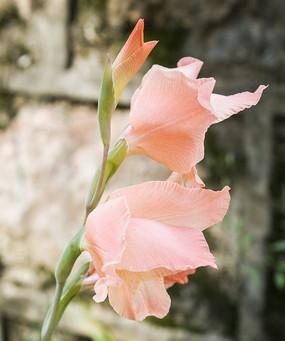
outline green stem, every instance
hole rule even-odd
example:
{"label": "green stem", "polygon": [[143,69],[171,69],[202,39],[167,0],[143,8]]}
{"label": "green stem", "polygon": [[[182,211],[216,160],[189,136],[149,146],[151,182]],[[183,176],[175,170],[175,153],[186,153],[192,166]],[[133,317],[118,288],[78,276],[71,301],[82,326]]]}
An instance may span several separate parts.
{"label": "green stem", "polygon": [[57,317],[56,319],[58,308],[58,307],[63,289],[64,285],[62,284],[57,283],[56,285],[56,289],[53,301],[51,308],[51,310],[47,313],[45,321],[44,321],[41,333],[41,340],[44,341],[50,341],[53,332],[57,323]]}
{"label": "green stem", "polygon": [[[66,308],[71,301],[79,292],[82,286],[82,282],[86,273],[90,265],[89,261],[82,266],[79,270],[66,284],[63,289],[56,291],[53,303],[47,314],[47,319],[49,326],[43,328],[43,332],[42,341],[50,340],[54,327],[58,324]],[[60,291],[62,293],[59,295]]]}
{"label": "green stem", "polygon": [[68,282],[65,286],[59,303],[58,311],[56,317],[57,324],[60,320],[66,308],[71,301],[79,292],[81,288],[84,277],[89,268],[90,264],[89,261],[82,266],[79,270]]}
{"label": "green stem", "polygon": [[58,263],[55,271],[56,287],[55,293],[51,308],[47,313],[42,327],[41,334],[41,341],[50,341],[53,332],[57,325],[59,321],[57,318],[59,304],[62,293],[66,280],[70,273],[76,260],[81,253],[80,244],[82,236],[84,232],[84,228],[82,227],[71,240],[65,249]]}

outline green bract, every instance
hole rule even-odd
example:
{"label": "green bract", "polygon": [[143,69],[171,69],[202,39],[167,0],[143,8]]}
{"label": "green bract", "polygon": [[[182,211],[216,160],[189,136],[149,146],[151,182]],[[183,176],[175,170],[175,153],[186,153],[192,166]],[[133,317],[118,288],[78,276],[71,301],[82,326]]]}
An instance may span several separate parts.
{"label": "green bract", "polygon": [[110,142],[111,130],[111,116],[116,106],[115,99],[112,70],[112,65],[109,59],[108,59],[105,66],[100,92],[98,103],[98,119],[101,138],[104,146],[109,146]]}

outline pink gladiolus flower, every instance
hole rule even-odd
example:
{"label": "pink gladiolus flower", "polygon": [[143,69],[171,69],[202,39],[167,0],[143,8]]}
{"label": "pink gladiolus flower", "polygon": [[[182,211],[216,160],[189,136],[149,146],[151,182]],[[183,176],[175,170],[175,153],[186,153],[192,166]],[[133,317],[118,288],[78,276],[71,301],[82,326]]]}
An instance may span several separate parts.
{"label": "pink gladiolus flower", "polygon": [[116,99],[118,99],[126,85],[129,81],[135,74],[140,68],[158,41],[151,41],[144,43],[144,22],[141,18],[137,23],[135,27],[129,37],[127,41],[119,53],[112,65],[115,94]]}
{"label": "pink gladiolus flower", "polygon": [[143,153],[155,160],[165,165],[172,170],[182,174],[190,172],[193,167],[204,158],[204,139],[206,131],[211,124],[221,121],[245,109],[257,104],[266,86],[261,85],[255,92],[245,92],[230,96],[225,96],[213,94],[215,80],[211,78],[196,79],[203,63],[195,58],[185,57],[178,62],[178,67],[171,69],[155,65],[147,72],[140,87],[136,91],[131,101],[130,124],[124,135],[129,145],[129,154]]}
{"label": "pink gladiolus flower", "polygon": [[117,313],[129,319],[142,320],[147,316],[152,315],[162,318],[168,313],[170,306],[170,299],[166,289],[177,282],[183,284],[187,283],[187,276],[194,273],[198,267],[205,266],[216,267],[215,260],[209,249],[202,230],[222,220],[228,208],[230,198],[228,186],[217,192],[200,188],[187,189],[173,182],[161,181],[153,181],[121,189],[112,193],[106,202],[98,206],[90,215],[87,220],[85,237],[87,248],[92,257],[94,266],[99,279],[95,282],[95,301],[100,302],[109,297],[109,302]]}

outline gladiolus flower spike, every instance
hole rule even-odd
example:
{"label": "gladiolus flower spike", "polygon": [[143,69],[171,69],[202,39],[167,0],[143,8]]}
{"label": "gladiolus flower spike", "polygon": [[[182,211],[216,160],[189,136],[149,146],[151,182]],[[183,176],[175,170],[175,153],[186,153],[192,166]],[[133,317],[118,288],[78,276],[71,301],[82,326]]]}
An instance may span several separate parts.
{"label": "gladiolus flower spike", "polygon": [[[155,64],[145,75],[140,86],[132,96],[129,120],[129,125],[109,153],[111,133],[111,116],[126,85],[139,69],[158,41],[143,42],[144,21],[140,19],[113,63],[108,61],[105,68],[98,104],[98,114],[100,133],[104,148],[101,163],[95,174],[86,206],[86,214],[81,228],[65,249],[55,270],[56,289],[53,301],[44,321],[41,333],[41,341],[49,341],[66,307],[80,289],[94,287],[96,302],[102,302],[108,297],[110,304],[117,313],[126,318],[139,321],[150,315],[162,318],[169,312],[171,300],[166,290],[176,283],[186,284],[189,276],[194,274],[198,268],[206,266],[217,268],[215,259],[203,234],[203,230],[222,221],[229,207],[230,198],[228,185],[218,192],[207,189],[198,174],[196,166],[204,157],[204,140],[207,129],[212,125],[258,103],[266,86],[260,85],[255,92],[244,92],[229,96],[214,94],[215,78],[197,78],[204,62],[191,57],[185,57],[179,60],[176,68],[169,69]],[[116,172],[126,157],[134,154],[144,154],[169,168],[173,172],[166,181],[151,181],[115,190],[100,204],[101,196],[109,180]],[[77,259],[84,250],[88,251],[91,261],[86,264],[70,279],[70,274]]]}

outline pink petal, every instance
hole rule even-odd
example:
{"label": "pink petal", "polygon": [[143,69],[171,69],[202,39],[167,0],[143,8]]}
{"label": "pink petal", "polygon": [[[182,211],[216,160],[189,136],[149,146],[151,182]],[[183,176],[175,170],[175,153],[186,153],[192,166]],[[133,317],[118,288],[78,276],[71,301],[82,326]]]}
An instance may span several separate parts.
{"label": "pink petal", "polygon": [[151,181],[117,190],[110,195],[111,199],[122,196],[126,198],[132,217],[149,219],[159,221],[168,224],[183,227],[190,227],[202,230],[221,221],[228,209],[230,199],[229,190],[229,186],[220,191],[214,191],[201,188],[195,188],[187,189],[177,184],[166,181]]}
{"label": "pink petal", "polygon": [[105,278],[99,278],[101,279],[97,280],[94,286],[95,296],[94,294],[93,298],[96,303],[100,303],[104,301],[107,297],[108,293],[108,287],[106,283]]}
{"label": "pink petal", "polygon": [[202,266],[209,266],[216,267],[214,258],[210,251],[207,243],[202,232],[196,229],[192,228],[172,226],[155,221],[146,219],[131,219],[127,232],[126,239],[126,248],[124,252],[118,268],[134,272],[145,272],[161,268],[176,273],[180,271],[193,270]]}
{"label": "pink petal", "polygon": [[196,188],[205,187],[205,185],[201,178],[199,177],[196,166],[195,168],[194,166],[189,173],[181,174],[174,172],[171,174],[167,180],[168,181],[177,183],[188,188]]}
{"label": "pink petal", "polygon": [[211,103],[213,110],[214,115],[217,117],[216,123],[217,122],[221,121],[229,117],[234,114],[236,114],[245,109],[253,106],[257,104],[261,97],[263,92],[268,86],[260,85],[256,91],[252,93],[248,91],[229,96],[225,96],[216,94],[212,94],[211,99]]}
{"label": "pink petal", "polygon": [[95,272],[91,274],[90,274],[83,279],[82,284],[83,287],[94,286],[97,281],[98,281],[99,277],[99,275]]}
{"label": "pink petal", "polygon": [[89,216],[86,223],[86,230],[85,237],[87,244],[87,248],[92,257],[97,273],[102,276],[108,267],[112,267],[119,262],[125,245],[125,235],[127,226],[129,222],[130,213],[125,198],[117,198],[119,199],[111,200],[98,206]]}
{"label": "pink petal", "polygon": [[157,66],[154,66],[145,76],[141,87],[137,90],[131,103],[130,122],[132,129],[125,135],[129,145],[130,153],[145,153],[151,158],[159,162],[164,164],[172,170],[182,173],[186,173],[190,171],[193,166],[203,158],[204,154],[204,137],[208,128],[215,118],[210,112],[210,97],[214,84],[214,79],[207,79],[191,80],[177,69],[169,69]]}
{"label": "pink petal", "polygon": [[162,318],[168,313],[171,301],[169,296],[166,291],[163,280],[163,278],[155,273],[142,273],[138,274],[125,271],[120,271],[120,275],[123,281],[120,287],[109,287],[109,301],[111,305],[118,314],[128,319],[141,321],[146,317],[151,315]]}
{"label": "pink petal", "polygon": [[178,70],[184,73],[185,75],[191,79],[196,79],[203,65],[203,63],[201,60],[191,57],[184,57],[180,59],[177,64]]}
{"label": "pink petal", "polygon": [[176,283],[182,284],[186,284],[189,282],[188,277],[188,276],[193,274],[197,271],[194,269],[193,271],[192,269],[190,270],[184,271],[172,274],[164,277],[164,281],[165,285],[166,288],[170,288],[172,286]]}

